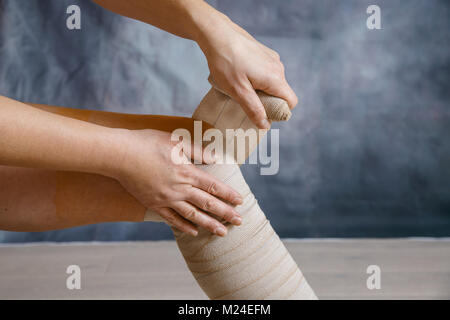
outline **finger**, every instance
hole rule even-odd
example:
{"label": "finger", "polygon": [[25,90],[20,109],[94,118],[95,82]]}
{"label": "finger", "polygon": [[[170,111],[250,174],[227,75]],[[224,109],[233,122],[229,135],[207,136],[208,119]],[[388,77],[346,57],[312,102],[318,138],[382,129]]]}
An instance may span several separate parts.
{"label": "finger", "polygon": [[206,151],[201,142],[183,142],[186,144],[190,144],[188,145],[184,145],[183,147],[183,151],[187,157],[193,160],[195,164],[212,164],[216,162],[216,158],[214,153],[212,151]]}
{"label": "finger", "polygon": [[290,86],[284,78],[284,75],[282,81],[278,78],[272,81],[264,90],[265,93],[284,99],[288,104],[288,105],[291,110],[297,105],[298,101],[298,99],[296,95]]}
{"label": "finger", "polygon": [[242,204],[243,200],[241,195],[238,192],[210,174],[197,168],[192,168],[195,169],[195,173],[193,174],[190,182],[192,186],[201,189],[214,196],[222,199],[234,205]]}
{"label": "finger", "polygon": [[249,118],[258,128],[263,129],[269,129],[270,125],[263,105],[258,96],[253,88],[252,84],[247,80],[244,84],[240,84],[233,88],[232,96],[241,106]]}
{"label": "finger", "polygon": [[191,204],[187,202],[183,201],[179,201],[172,204],[172,208],[187,220],[188,220],[199,226],[204,228],[212,233],[224,237],[227,233],[227,228],[221,223],[216,219],[204,212],[195,207]]}
{"label": "finger", "polygon": [[166,220],[169,225],[174,227],[181,231],[191,235],[193,236],[197,236],[198,235],[198,231],[196,227],[190,222],[181,217],[177,212],[170,208],[159,208],[154,210],[162,217]]}
{"label": "finger", "polygon": [[235,210],[234,208],[215,197],[204,191],[197,188],[193,188],[187,195],[185,199],[195,206],[204,211],[212,214],[231,223],[239,225],[242,220],[239,214]]}

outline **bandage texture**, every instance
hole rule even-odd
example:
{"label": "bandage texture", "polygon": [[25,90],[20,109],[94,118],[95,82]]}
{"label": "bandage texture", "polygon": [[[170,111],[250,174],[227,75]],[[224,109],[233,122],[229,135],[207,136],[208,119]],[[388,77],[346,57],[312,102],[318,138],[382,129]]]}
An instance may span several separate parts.
{"label": "bandage texture", "polygon": [[[200,168],[216,177],[239,192],[244,198],[243,203],[235,208],[242,218],[242,225],[236,226],[222,220],[228,231],[227,237],[219,237],[200,227],[198,237],[189,236],[172,227],[179,248],[190,270],[200,286],[210,299],[242,299],[246,300],[279,299],[317,299],[302,273],[265,216],[241,173],[239,166],[234,161],[233,154],[225,154],[225,164],[199,165]],[[224,132],[227,129],[241,129],[255,128],[237,103],[225,94],[213,87],[203,99],[193,115],[194,119],[207,122]],[[288,120],[291,114],[286,101],[257,92],[271,121]],[[144,217],[148,221],[162,221],[161,216],[149,210]],[[256,145],[249,146],[247,155],[252,152]]]}

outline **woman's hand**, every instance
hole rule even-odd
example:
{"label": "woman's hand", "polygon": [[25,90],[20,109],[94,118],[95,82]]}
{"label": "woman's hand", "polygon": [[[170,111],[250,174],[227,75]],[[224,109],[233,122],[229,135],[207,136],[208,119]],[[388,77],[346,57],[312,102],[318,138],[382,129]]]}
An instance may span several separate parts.
{"label": "woman's hand", "polygon": [[270,125],[267,119],[264,108],[255,91],[256,89],[286,100],[291,109],[297,104],[297,97],[286,81],[284,73],[284,68],[278,53],[256,41],[251,35],[234,23],[225,15],[215,9],[204,1],[192,0],[175,1],[121,0],[93,0],[98,4],[116,13],[140,20],[179,36],[196,41],[206,56],[212,77],[218,86],[237,101],[241,105],[248,116],[258,127],[267,129]]}
{"label": "woman's hand", "polygon": [[259,128],[266,129],[270,126],[263,106],[254,89],[257,89],[286,100],[291,109],[295,107],[298,101],[297,97],[285,79],[284,67],[277,52],[265,46],[256,40],[248,33],[222,14],[214,14],[214,25],[208,25],[203,28],[197,39],[198,44],[206,56],[212,77],[219,88],[231,96],[241,105],[248,116]]}
{"label": "woman's hand", "polygon": [[[206,163],[213,163],[215,158],[202,152],[186,152],[189,148],[171,140],[171,133],[149,129],[147,130],[124,130],[123,150],[127,150],[120,157],[118,170],[113,175],[124,187],[146,207],[153,210],[159,214],[171,225],[182,231],[195,236],[197,232],[196,224],[220,236],[225,236],[227,231],[223,224],[208,214],[209,213],[236,225],[241,224],[241,218],[229,203],[235,205],[242,203],[241,195],[211,175],[197,168],[189,162],[188,157],[193,158],[199,155],[202,159],[194,159]],[[185,152],[181,154],[185,159],[184,164],[177,164],[172,157],[173,149]]]}

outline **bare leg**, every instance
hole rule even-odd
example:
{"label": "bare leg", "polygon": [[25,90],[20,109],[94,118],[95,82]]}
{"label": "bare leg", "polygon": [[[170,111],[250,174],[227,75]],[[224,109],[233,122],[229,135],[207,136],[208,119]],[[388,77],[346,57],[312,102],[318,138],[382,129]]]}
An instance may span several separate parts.
{"label": "bare leg", "polygon": [[[121,184],[114,179],[100,175],[86,173],[22,168],[16,167],[0,166],[0,222],[1,229],[15,231],[40,231],[60,229],[83,225],[105,222],[130,221],[143,221],[146,208],[124,189]],[[124,114],[41,105],[29,104],[35,107],[65,116],[106,126],[133,129],[156,129],[170,132],[178,128],[194,129],[193,120],[189,118],[165,116]],[[210,127],[205,124],[205,129]]]}

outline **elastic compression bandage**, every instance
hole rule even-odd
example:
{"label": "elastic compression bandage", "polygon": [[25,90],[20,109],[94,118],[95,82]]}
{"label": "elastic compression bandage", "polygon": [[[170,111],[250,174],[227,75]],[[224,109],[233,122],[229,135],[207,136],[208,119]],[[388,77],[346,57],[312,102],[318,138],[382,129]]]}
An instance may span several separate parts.
{"label": "elastic compression bandage", "polygon": [[[190,270],[198,283],[210,299],[238,299],[251,300],[274,299],[317,299],[302,273],[263,213],[249,187],[246,183],[237,164],[228,164],[229,159],[223,164],[201,165],[197,166],[220,179],[240,193],[245,201],[235,209],[242,216],[242,225],[235,226],[223,220],[221,222],[229,229],[226,237],[217,236],[200,227],[197,237],[192,237],[172,227],[179,248]],[[257,129],[248,118],[238,103],[216,88],[213,83],[213,88],[207,93],[194,113],[192,118],[207,122],[223,132],[227,129]],[[292,113],[284,100],[257,92],[264,106],[269,120],[276,121],[287,121]],[[164,221],[158,214],[149,210],[146,214],[144,220],[149,221]],[[257,144],[248,146],[246,157],[256,148]],[[229,158],[234,156],[225,155]]]}

